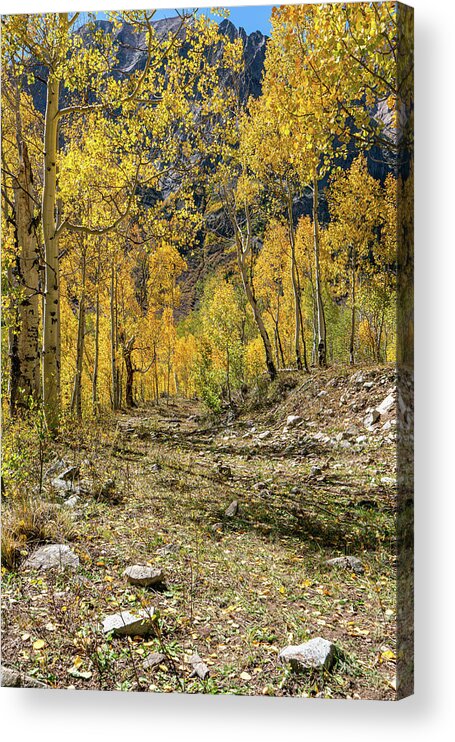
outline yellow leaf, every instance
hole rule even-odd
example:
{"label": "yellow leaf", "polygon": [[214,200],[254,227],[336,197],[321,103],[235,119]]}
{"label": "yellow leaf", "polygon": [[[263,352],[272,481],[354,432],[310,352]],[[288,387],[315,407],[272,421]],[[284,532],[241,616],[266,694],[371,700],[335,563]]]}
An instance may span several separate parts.
{"label": "yellow leaf", "polygon": [[78,655],[77,654],[73,661],[73,665],[75,668],[79,668],[82,664],[83,662],[82,658]]}
{"label": "yellow leaf", "polygon": [[240,674],[240,678],[247,681],[251,680],[251,675],[245,671]]}
{"label": "yellow leaf", "polygon": [[45,645],[45,641],[41,639],[37,639],[33,644],[33,648],[36,650],[41,650]]}

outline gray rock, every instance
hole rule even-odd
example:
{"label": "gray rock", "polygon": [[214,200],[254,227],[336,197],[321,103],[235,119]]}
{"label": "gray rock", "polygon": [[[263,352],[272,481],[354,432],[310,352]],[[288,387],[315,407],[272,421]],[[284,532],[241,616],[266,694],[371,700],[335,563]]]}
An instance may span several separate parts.
{"label": "gray rock", "polygon": [[301,645],[291,645],[286,647],[279,653],[278,657],[281,662],[289,663],[294,671],[318,668],[330,669],[335,659],[335,645],[331,642],[320,637],[317,637]]}
{"label": "gray rock", "polygon": [[362,386],[365,380],[363,375],[360,371],[355,373],[351,376],[350,381],[358,386]]}
{"label": "gray rock", "polygon": [[78,477],[80,472],[80,466],[70,466],[60,473],[58,476],[59,479],[63,479],[65,481],[72,481]]}
{"label": "gray rock", "polygon": [[72,481],[65,480],[59,477],[57,477],[51,480],[51,484],[53,488],[63,495],[68,494],[72,494],[76,491]]}
{"label": "gray rock", "polygon": [[235,500],[226,508],[225,513],[226,517],[233,517],[238,514],[239,508],[238,502],[239,501]]}
{"label": "gray rock", "polygon": [[289,428],[295,427],[302,419],[301,416],[297,415],[289,415],[287,418],[286,423],[286,427]]}
{"label": "gray rock", "polygon": [[366,428],[370,427],[378,422],[380,418],[380,413],[375,409],[368,413],[364,420],[364,424]]}
{"label": "gray rock", "polygon": [[209,673],[209,669],[196,652],[189,658],[188,663],[192,665],[193,670],[190,677],[198,677],[202,680],[204,680],[208,677]]}
{"label": "gray rock", "polygon": [[386,414],[395,407],[396,403],[396,393],[397,392],[393,391],[389,393],[377,408],[378,412],[382,415]]}
{"label": "gray rock", "polygon": [[80,499],[81,498],[77,495],[72,495],[72,496],[65,500],[64,503],[65,506],[72,508],[76,507]]}
{"label": "gray rock", "polygon": [[346,569],[348,569],[357,574],[363,574],[365,570],[361,560],[354,556],[343,556],[327,560],[327,565],[332,566],[340,567]]}
{"label": "gray rock", "polygon": [[356,438],[356,443],[361,444],[367,441],[367,436],[363,435],[361,435]]}
{"label": "gray rock", "polygon": [[166,656],[161,653],[150,653],[145,659],[143,663],[143,667],[145,670],[152,669],[166,660]]}
{"label": "gray rock", "polygon": [[148,566],[138,565],[132,565],[124,570],[123,575],[126,576],[130,584],[146,587],[149,586],[154,585],[163,581],[163,571],[158,568],[152,568]]}
{"label": "gray rock", "polygon": [[64,469],[68,464],[64,459],[57,459],[53,461],[53,462],[48,468],[46,471],[45,476],[48,477]]}
{"label": "gray rock", "polygon": [[2,666],[0,668],[0,685],[3,687],[12,687],[35,688],[44,688],[48,687],[46,684],[32,677],[13,669]]}
{"label": "gray rock", "polygon": [[259,434],[258,437],[261,440],[263,440],[270,437],[271,435],[271,431],[267,430]]}
{"label": "gray rock", "polygon": [[65,568],[75,569],[79,564],[79,557],[72,551],[68,545],[60,544],[52,544],[40,547],[32,554],[28,558],[25,562],[25,566],[38,569]]}
{"label": "gray rock", "polygon": [[119,613],[109,615],[103,618],[103,633],[106,634],[112,632],[116,635],[122,636],[126,635],[133,636],[137,635],[141,636],[146,635],[154,631],[156,619],[159,614],[152,606],[148,608],[134,613],[126,611]]}

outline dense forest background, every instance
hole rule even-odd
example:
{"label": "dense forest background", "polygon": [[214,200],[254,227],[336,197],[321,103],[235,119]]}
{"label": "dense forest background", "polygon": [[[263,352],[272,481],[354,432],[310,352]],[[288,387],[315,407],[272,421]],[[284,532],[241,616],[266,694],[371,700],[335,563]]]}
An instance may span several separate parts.
{"label": "dense forest background", "polygon": [[56,430],[62,412],[89,417],[104,410],[172,397],[199,395],[214,411],[240,403],[244,390],[288,368],[305,369],[341,362],[396,360],[397,245],[411,231],[410,88],[412,69],[399,67],[408,43],[405,11],[398,24],[395,4],[279,7],[273,11],[271,37],[239,31],[226,19],[219,24],[192,13],[153,22],[153,12],[116,13],[108,20],[91,19],[81,26],[77,13],[3,17],[3,113],[2,158],[3,261],[3,393],[11,414],[44,403],[47,428]]}

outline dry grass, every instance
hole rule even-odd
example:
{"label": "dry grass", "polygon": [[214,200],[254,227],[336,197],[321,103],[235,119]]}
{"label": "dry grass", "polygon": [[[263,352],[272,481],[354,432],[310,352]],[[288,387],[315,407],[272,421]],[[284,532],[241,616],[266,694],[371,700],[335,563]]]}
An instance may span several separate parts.
{"label": "dry grass", "polygon": [[[347,373],[338,379],[339,386],[328,385],[335,371],[301,378],[283,401],[284,390],[270,391],[276,404],[227,426],[187,418],[202,411],[193,403],[163,404],[160,410],[144,409],[106,421],[96,433],[71,437],[58,443],[48,458],[66,455],[79,464],[88,488],[76,517],[78,535],[76,551],[82,563],[76,572],[42,573],[21,569],[6,574],[4,659],[55,687],[194,692],[393,699],[395,636],[395,576],[393,488],[380,484],[381,476],[393,474],[395,445],[372,435],[365,446],[331,447],[312,437],[319,429],[332,435],[365,414],[337,404],[349,387]],[[320,635],[332,640],[343,650],[331,675],[294,675],[276,661],[281,647]],[[104,638],[99,629],[104,614],[154,605],[160,612],[160,638]],[[126,565],[143,562],[164,568],[167,583],[160,591],[129,586],[122,574]],[[329,568],[325,561],[346,551],[360,556],[365,566],[364,576]],[[297,411],[315,426],[295,430],[284,445],[279,438],[287,415]],[[196,651],[211,669],[208,680],[193,679],[184,658]],[[387,390],[388,380],[375,392],[354,392],[367,405],[379,402]],[[167,658],[158,668],[143,670],[142,663],[149,652],[164,652]],[[270,428],[274,434],[258,443],[244,434],[252,417],[258,432]],[[111,478],[121,501],[98,498],[99,489]],[[233,498],[240,502],[240,513],[232,520],[223,513]],[[76,661],[86,678],[67,673]],[[232,470],[230,479],[220,474],[220,463]],[[32,649],[36,638],[46,642],[42,651]],[[17,527],[7,532],[20,540],[22,531]],[[323,474],[315,478],[309,474],[316,464]],[[33,538],[47,535],[42,523]],[[327,397],[318,397],[321,388],[327,389]],[[330,406],[337,414],[324,414]]]}
{"label": "dry grass", "polygon": [[76,534],[76,527],[70,512],[66,510],[60,504],[36,498],[23,498],[19,502],[15,501],[11,504],[7,503],[3,508],[2,517],[1,552],[1,564],[10,569],[18,566],[22,556],[26,554],[35,545],[54,542],[63,543],[74,538]]}

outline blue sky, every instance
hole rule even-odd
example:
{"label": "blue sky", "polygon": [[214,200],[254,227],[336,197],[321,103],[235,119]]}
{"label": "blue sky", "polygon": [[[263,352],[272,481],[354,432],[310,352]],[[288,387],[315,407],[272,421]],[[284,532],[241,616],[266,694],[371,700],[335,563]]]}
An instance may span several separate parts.
{"label": "blue sky", "polygon": [[[270,35],[271,28],[270,21],[271,11],[273,6],[268,5],[256,6],[231,7],[229,17],[233,24],[238,27],[242,26],[248,34],[254,31],[259,30],[266,34]],[[157,19],[174,15],[174,8],[169,4],[169,10],[157,10],[155,17]],[[210,13],[210,5],[206,8],[197,6],[201,13],[208,15],[218,21],[222,21],[219,16],[215,16]],[[98,17],[105,17],[105,13],[100,12]],[[229,8],[228,4],[224,7]]]}
{"label": "blue sky", "polygon": [[[270,34],[271,27],[270,22],[271,11],[273,6],[269,5],[265,6],[254,6],[234,7],[224,6],[230,10],[229,17],[233,24],[238,27],[242,26],[247,33],[259,30],[266,34]],[[208,9],[200,7],[200,11],[206,15],[209,15],[219,21],[222,19],[211,14],[209,5]],[[165,11],[159,10],[156,17],[165,17],[169,15],[169,11]]]}

